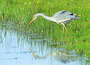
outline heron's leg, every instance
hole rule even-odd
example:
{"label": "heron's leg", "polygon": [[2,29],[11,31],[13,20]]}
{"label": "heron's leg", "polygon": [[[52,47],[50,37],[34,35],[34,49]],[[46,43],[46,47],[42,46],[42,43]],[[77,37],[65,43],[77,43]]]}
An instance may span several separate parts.
{"label": "heron's leg", "polygon": [[67,29],[64,23],[60,23],[64,26],[63,31],[65,27],[66,32],[67,30]]}

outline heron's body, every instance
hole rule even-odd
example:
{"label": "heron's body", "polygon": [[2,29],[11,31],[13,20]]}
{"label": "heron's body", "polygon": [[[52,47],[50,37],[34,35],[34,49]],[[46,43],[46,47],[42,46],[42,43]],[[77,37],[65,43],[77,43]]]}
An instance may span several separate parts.
{"label": "heron's body", "polygon": [[77,20],[79,18],[76,16],[77,15],[70,12],[63,10],[65,11],[60,11],[54,14],[54,16],[50,17],[47,16],[41,13],[39,13],[35,14],[33,19],[32,20],[29,24],[33,23],[31,22],[33,21],[39,16],[41,16],[50,21],[56,22],[57,24],[61,24],[60,23],[66,28],[64,24],[67,24],[65,23],[69,22],[73,20]]}

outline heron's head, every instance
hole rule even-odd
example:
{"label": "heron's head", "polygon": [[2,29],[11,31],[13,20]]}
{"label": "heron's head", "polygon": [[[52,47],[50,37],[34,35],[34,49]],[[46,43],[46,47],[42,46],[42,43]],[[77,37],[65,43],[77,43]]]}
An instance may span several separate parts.
{"label": "heron's head", "polygon": [[31,24],[38,16],[36,13],[33,17],[33,18],[30,22],[29,24]]}

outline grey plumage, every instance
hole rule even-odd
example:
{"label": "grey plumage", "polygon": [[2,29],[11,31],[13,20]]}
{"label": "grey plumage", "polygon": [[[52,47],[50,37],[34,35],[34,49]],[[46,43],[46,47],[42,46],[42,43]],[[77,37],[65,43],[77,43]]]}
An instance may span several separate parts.
{"label": "grey plumage", "polygon": [[58,24],[62,24],[65,28],[66,30],[66,28],[65,24],[73,20],[77,20],[79,17],[76,16],[76,14],[63,10],[64,11],[60,11],[54,14],[54,16],[50,17],[47,16],[41,13],[39,13],[35,14],[33,18],[29,24],[30,24],[39,16],[41,16],[46,19],[57,23]]}
{"label": "grey plumage", "polygon": [[76,16],[76,14],[70,12],[63,10],[65,11],[60,11],[54,14],[53,18],[55,18],[58,24],[62,23],[67,24],[65,23],[69,22],[73,20],[77,20],[79,17]]}

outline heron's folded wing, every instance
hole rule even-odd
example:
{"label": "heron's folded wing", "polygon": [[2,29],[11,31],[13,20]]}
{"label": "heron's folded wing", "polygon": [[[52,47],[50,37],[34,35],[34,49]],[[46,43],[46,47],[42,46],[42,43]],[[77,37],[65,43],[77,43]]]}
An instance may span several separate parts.
{"label": "heron's folded wing", "polygon": [[64,10],[62,11],[57,12],[53,15],[56,16],[57,16],[65,13],[69,11]]}

